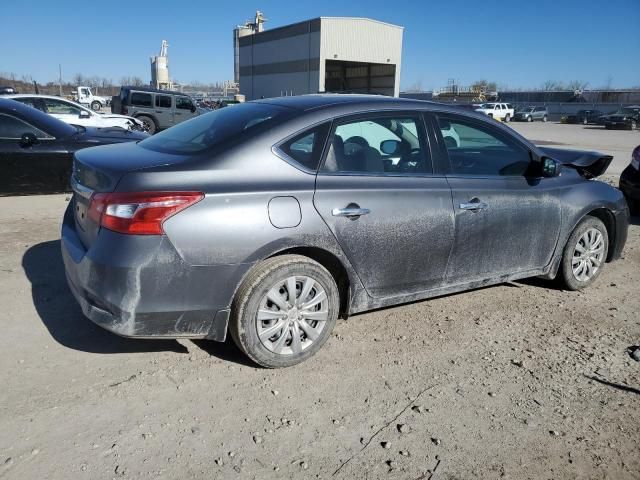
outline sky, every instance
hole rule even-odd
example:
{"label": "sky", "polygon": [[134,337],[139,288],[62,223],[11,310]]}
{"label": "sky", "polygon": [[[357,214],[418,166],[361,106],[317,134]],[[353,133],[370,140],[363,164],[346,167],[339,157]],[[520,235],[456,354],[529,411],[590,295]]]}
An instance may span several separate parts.
{"label": "sky", "polygon": [[319,16],[360,16],[404,26],[401,89],[419,86],[425,90],[444,87],[450,77],[464,86],[481,79],[496,81],[501,88],[539,88],[547,80],[567,82],[577,80],[588,82],[590,88],[609,86],[616,88],[640,86],[640,0],[413,0],[324,0],[320,2],[219,0],[178,2],[174,0],[86,2],[62,0],[3,1],[0,34],[0,71],[31,76],[39,82],[58,80],[58,64],[62,65],[64,79],[70,81],[76,73],[109,78],[117,84],[123,76],[138,76],[146,82],[150,79],[149,57],[158,53],[162,39],[169,41],[169,63],[171,78],[181,83],[199,82],[210,83],[233,78],[232,28],[253,17],[257,9],[264,11],[267,29]]}

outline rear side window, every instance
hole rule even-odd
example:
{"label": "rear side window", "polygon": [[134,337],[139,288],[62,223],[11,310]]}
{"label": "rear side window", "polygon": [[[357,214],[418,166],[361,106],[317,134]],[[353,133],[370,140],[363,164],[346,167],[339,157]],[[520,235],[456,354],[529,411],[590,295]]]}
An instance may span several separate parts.
{"label": "rear side window", "polygon": [[172,153],[196,153],[234,141],[247,141],[250,137],[271,127],[276,124],[289,118],[295,114],[295,110],[275,105],[246,103],[229,108],[223,108],[188,120],[144,140],[139,145],[150,150]]}
{"label": "rear side window", "polygon": [[131,95],[131,102],[130,102],[132,106],[146,107],[151,108],[152,106],[152,98],[151,94],[147,93],[137,92],[132,92]]}
{"label": "rear side window", "polygon": [[327,123],[306,131],[297,135],[279,146],[280,150],[297,163],[306,169],[316,171],[320,161],[323,149],[330,125]]}
{"label": "rear side window", "polygon": [[171,108],[171,96],[163,95],[156,95],[155,101],[156,107],[161,108]]}

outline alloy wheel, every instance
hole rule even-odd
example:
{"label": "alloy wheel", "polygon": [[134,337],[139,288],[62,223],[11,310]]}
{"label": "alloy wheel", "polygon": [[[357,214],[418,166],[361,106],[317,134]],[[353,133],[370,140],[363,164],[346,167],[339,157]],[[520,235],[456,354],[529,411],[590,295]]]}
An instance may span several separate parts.
{"label": "alloy wheel", "polygon": [[260,342],[271,352],[283,355],[293,355],[298,354],[310,347],[319,336],[324,328],[329,317],[328,299],[325,290],[319,282],[308,276],[291,276],[274,284],[261,299],[258,311],[255,318],[257,331]]}
{"label": "alloy wheel", "polygon": [[585,282],[592,278],[598,270],[603,260],[604,252],[604,239],[602,233],[595,228],[590,228],[580,237],[575,247],[571,265],[574,277],[579,281]]}

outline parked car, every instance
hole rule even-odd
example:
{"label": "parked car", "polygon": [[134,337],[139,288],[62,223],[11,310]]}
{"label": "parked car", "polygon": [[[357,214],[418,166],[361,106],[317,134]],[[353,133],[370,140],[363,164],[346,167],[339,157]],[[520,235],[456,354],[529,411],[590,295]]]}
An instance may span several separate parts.
{"label": "parked car", "polygon": [[535,106],[530,106],[528,107],[524,107],[515,112],[514,120],[532,122],[536,120],[539,120],[543,122],[547,122],[548,118],[548,112],[546,107]]}
{"label": "parked car", "polygon": [[480,106],[480,108],[475,109],[476,112],[485,114],[486,115],[497,120],[502,120],[508,123],[514,116],[514,110],[511,104],[503,103],[485,103]]}
{"label": "parked car", "polygon": [[70,190],[69,182],[74,152],[87,147],[123,142],[142,140],[148,137],[146,133],[129,131],[118,128],[94,128],[70,125],[27,105],[2,97],[0,101],[0,168],[2,172],[0,176],[0,195],[61,192]]}
{"label": "parked car", "polygon": [[575,114],[566,116],[566,123],[572,124],[576,124],[581,123],[585,125],[590,124],[597,124],[601,123],[599,119],[605,114],[599,110],[590,110],[586,109],[584,110],[580,110]]}
{"label": "parked car", "polygon": [[607,115],[601,118],[606,129],[622,129],[635,130],[640,124],[640,105],[634,105],[632,106],[624,107],[615,113]]}
{"label": "parked car", "polygon": [[[62,250],[68,283],[86,316],[108,330],[127,337],[202,338],[224,341],[228,331],[241,349],[258,364],[268,367],[288,367],[311,357],[326,343],[339,316],[532,276],[559,277],[570,291],[585,288],[595,281],[606,263],[619,258],[627,237],[628,211],[622,192],[602,182],[587,181],[605,172],[613,157],[597,153],[537,147],[511,129],[479,115],[442,104],[367,95],[308,95],[255,101],[205,114],[140,142],[78,151],[74,158],[73,195],[62,224]],[[453,129],[459,134],[459,145],[444,142],[443,132]]]}
{"label": "parked car", "polygon": [[33,107],[51,115],[56,118],[72,125],[79,125],[87,127],[118,127],[129,130],[144,130],[144,124],[139,120],[132,117],[122,115],[98,113],[84,106],[77,103],[60,97],[44,95],[26,94],[21,94],[17,95],[9,95],[5,97]]}
{"label": "parked car", "polygon": [[624,194],[630,209],[635,214],[640,214],[640,145],[633,150],[631,162],[621,174],[619,182],[619,188]]}
{"label": "parked car", "polygon": [[120,95],[113,97],[112,106],[112,112],[135,117],[145,125],[145,130],[152,134],[199,115],[199,113],[194,101],[188,95],[178,92],[143,87],[123,86],[120,91]]}

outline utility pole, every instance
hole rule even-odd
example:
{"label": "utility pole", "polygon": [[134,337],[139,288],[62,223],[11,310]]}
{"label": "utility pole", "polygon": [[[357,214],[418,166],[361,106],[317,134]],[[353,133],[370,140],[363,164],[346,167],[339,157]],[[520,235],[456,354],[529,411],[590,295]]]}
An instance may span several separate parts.
{"label": "utility pole", "polygon": [[62,88],[62,75],[61,64],[59,64],[59,96],[63,97]]}

